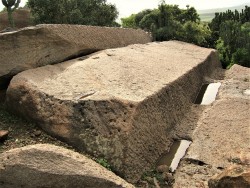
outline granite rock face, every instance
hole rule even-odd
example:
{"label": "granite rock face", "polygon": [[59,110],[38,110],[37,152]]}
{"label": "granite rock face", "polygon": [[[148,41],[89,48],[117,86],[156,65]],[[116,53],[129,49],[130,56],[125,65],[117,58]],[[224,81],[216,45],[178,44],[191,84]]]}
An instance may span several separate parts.
{"label": "granite rock face", "polygon": [[14,32],[0,33],[0,68],[0,89],[6,87],[13,75],[25,70],[51,64],[59,63],[70,58],[95,52],[104,49],[122,47],[132,44],[141,43],[143,44],[151,41],[151,37],[145,32],[141,30],[116,28],[101,27],[73,25],[61,25],[40,25],[33,27],[28,27]]}
{"label": "granite rock face", "polygon": [[88,158],[75,152],[60,147],[47,144],[37,144],[11,150],[0,154],[0,184],[1,188],[12,188],[23,187],[27,188],[50,187],[60,188],[62,187],[69,188],[74,187],[78,188],[85,187],[90,187],[97,188],[95,187],[112,188],[133,188],[134,186],[128,183],[110,171]]}
{"label": "granite rock face", "polygon": [[[220,82],[221,86],[218,93],[215,101],[210,105],[204,106],[205,108],[197,122],[197,126],[192,137],[193,142],[190,147],[184,160],[175,176],[175,188],[184,187],[190,188],[197,186],[208,188],[208,181],[213,176],[221,173],[225,175],[225,178],[212,180],[210,182],[214,182],[210,187],[247,187],[242,174],[240,173],[234,177],[227,176],[226,173],[233,172],[228,169],[237,164],[239,169],[248,169],[244,177],[249,177],[250,154],[249,152],[250,134],[249,129],[250,121],[249,117],[250,111],[250,105],[249,101],[250,97],[250,69],[248,68],[237,65],[233,65],[231,69],[225,71],[224,79],[220,80],[215,80],[212,82]],[[231,186],[226,186],[228,182],[231,182]]]}
{"label": "granite rock face", "polygon": [[53,135],[94,156],[104,156],[120,175],[131,182],[135,182],[145,170],[149,170],[153,164],[168,146],[172,137],[172,131],[175,126],[190,109],[201,85],[209,74],[220,65],[216,51],[177,41],[170,41],[161,43],[137,44],[122,48],[106,50],[87,56],[55,65],[51,65],[22,72],[13,78],[7,91],[6,102],[9,110],[37,123],[46,131]]}

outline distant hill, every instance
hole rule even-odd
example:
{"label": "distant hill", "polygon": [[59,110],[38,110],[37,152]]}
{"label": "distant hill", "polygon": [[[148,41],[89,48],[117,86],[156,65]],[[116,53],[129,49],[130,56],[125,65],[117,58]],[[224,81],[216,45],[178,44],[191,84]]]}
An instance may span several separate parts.
{"label": "distant hill", "polygon": [[219,8],[215,9],[199,10],[197,10],[198,14],[200,15],[201,21],[207,21],[207,22],[211,21],[214,17],[216,12],[224,12],[228,10],[234,10],[232,11],[236,10],[241,11],[243,8],[244,10],[246,5],[249,6],[250,6],[250,3],[246,3],[248,4],[244,4],[232,7]]}
{"label": "distant hill", "polygon": [[[26,27],[32,25],[30,16],[30,12],[29,9],[21,8],[20,8],[13,12],[13,16],[16,28],[21,28]],[[6,11],[2,11],[1,13],[0,11],[0,31],[8,27],[9,27],[8,16]]]}

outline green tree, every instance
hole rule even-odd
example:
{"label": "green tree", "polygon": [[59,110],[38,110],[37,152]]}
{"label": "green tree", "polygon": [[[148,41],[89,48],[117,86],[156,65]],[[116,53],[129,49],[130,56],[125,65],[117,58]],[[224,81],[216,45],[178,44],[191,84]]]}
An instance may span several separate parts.
{"label": "green tree", "polygon": [[225,22],[220,25],[220,30],[219,34],[220,38],[217,42],[216,48],[220,53],[220,59],[224,68],[231,66],[233,64],[239,64],[243,66],[250,67],[250,22],[245,22],[247,23],[242,24],[238,21],[237,21],[230,20]]}
{"label": "green tree", "polygon": [[191,43],[196,44],[200,46],[205,46],[205,47],[209,46],[209,45],[208,41],[211,35],[211,31],[210,30],[206,25],[202,24],[198,24],[194,22],[190,21],[187,21],[183,26],[183,34],[180,36],[182,36],[184,41]]}
{"label": "green tree", "polygon": [[223,40],[220,37],[216,42],[216,49],[218,50],[219,54],[219,58],[221,62],[223,68],[227,68],[230,64],[230,53],[229,46],[227,46],[225,45]]}
{"label": "green tree", "polygon": [[31,13],[36,24],[46,23],[61,24],[80,24],[89,25],[110,26],[118,26],[115,22],[118,15],[118,12],[115,5],[107,3],[106,0],[47,0],[28,0],[28,7],[31,9]]}
{"label": "green tree", "polygon": [[13,28],[15,27],[14,20],[12,14],[18,7],[20,3],[20,0],[2,0],[2,4],[6,7],[8,14],[8,18],[10,26]]}
{"label": "green tree", "polygon": [[151,13],[153,11],[151,9],[148,9],[144,10],[136,14],[135,19],[135,23],[138,28],[139,26],[140,21],[144,18],[143,17]]}
{"label": "green tree", "polygon": [[216,42],[220,36],[221,24],[223,24],[227,21],[233,21],[238,22],[241,24],[243,24],[247,22],[250,22],[250,7],[246,6],[245,5],[245,9],[240,12],[236,10],[234,11],[228,10],[225,12],[215,13],[215,17],[214,17],[209,25],[210,28],[212,32],[211,37],[213,39],[211,42],[211,46],[212,44],[214,48],[216,44]]}
{"label": "green tree", "polygon": [[243,48],[238,48],[232,55],[232,59],[231,64],[238,64],[246,67],[250,67],[250,53],[249,49]]}
{"label": "green tree", "polygon": [[122,27],[127,28],[137,28],[138,26],[136,24],[135,20],[136,14],[134,14],[130,15],[130,16],[125,18],[121,18],[122,26]]}
{"label": "green tree", "polygon": [[122,26],[125,27],[134,27],[132,28],[138,27],[147,31],[151,32],[154,40],[160,41],[171,40],[180,40],[200,45],[209,47],[210,34],[210,30],[207,25],[199,24],[199,16],[196,11],[195,8],[187,6],[187,9],[181,9],[176,5],[167,5],[164,0],[159,4],[157,9],[149,10],[151,9],[144,10],[134,15],[134,14],[127,18],[122,18]]}
{"label": "green tree", "polygon": [[186,10],[184,10],[184,20],[186,21],[199,22],[200,20],[199,16],[195,8],[194,7],[190,7],[190,9],[188,5]]}
{"label": "green tree", "polygon": [[156,9],[152,11],[148,14],[143,17],[139,23],[139,27],[145,30],[150,31],[151,31],[152,24],[154,24],[158,29],[159,25],[158,20],[160,14],[159,10]]}

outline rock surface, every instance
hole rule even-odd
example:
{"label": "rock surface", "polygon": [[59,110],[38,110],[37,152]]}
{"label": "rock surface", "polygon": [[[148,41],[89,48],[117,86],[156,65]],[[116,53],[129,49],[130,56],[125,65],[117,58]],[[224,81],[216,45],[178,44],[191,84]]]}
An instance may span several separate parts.
{"label": "rock surface", "polygon": [[151,41],[150,35],[141,30],[116,28],[72,25],[60,25],[40,25],[33,27],[28,27],[15,32],[0,33],[0,67],[1,65],[0,74],[0,89],[7,86],[12,76],[22,71],[46,65],[58,63],[70,58],[90,53],[109,48],[116,48],[138,43],[147,43]]}
{"label": "rock surface", "polygon": [[197,126],[192,137],[193,141],[183,162],[177,172],[176,177],[176,181],[174,187],[194,187],[197,185],[202,185],[204,187],[208,187],[208,181],[211,177],[234,164],[238,164],[243,166],[250,165],[250,152],[249,154],[250,146],[250,134],[249,129],[250,121],[249,117],[250,111],[250,105],[249,103],[250,95],[245,92],[249,90],[250,70],[249,68],[245,68],[235,64],[230,70],[226,71],[224,80],[217,80],[217,82],[221,82],[222,84],[219,90],[216,100],[213,104],[207,106],[197,124]]}
{"label": "rock surface", "polygon": [[47,66],[23,72],[13,78],[7,91],[6,103],[10,111],[14,112],[39,124],[43,129],[78,148],[96,156],[104,156],[121,176],[132,182],[136,181],[145,170],[149,170],[153,164],[169,145],[173,136],[171,132],[174,128],[190,110],[190,108],[205,77],[219,66],[218,56],[214,50],[176,41],[158,43],[151,43],[143,45],[133,45],[122,48],[105,50],[92,55],[51,66]]}
{"label": "rock surface", "polygon": [[1,142],[7,139],[9,132],[10,131],[4,130],[0,130],[0,142]]}
{"label": "rock surface", "polygon": [[241,166],[232,166],[230,167],[217,176],[210,179],[208,183],[209,187],[210,188],[249,188],[250,186],[250,168],[244,168]]}
{"label": "rock surface", "polygon": [[78,188],[85,187],[117,188],[122,187],[131,188],[135,187],[128,183],[92,160],[75,152],[56,146],[45,144],[37,144],[11,150],[4,153],[0,154],[0,188],[16,188],[21,187],[30,188],[47,187],[62,188],[60,187],[69,188],[74,187]]}

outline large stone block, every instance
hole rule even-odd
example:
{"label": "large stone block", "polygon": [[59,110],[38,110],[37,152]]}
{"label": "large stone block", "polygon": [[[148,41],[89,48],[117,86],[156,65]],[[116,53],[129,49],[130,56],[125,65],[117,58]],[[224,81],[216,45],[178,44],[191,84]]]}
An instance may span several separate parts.
{"label": "large stone block", "polygon": [[47,144],[37,144],[11,150],[0,154],[0,184],[1,188],[15,188],[19,187],[32,188],[46,187],[61,188],[61,187],[68,188],[74,187],[77,188],[85,187],[92,188],[100,187],[105,188],[134,188],[134,186],[128,183],[110,171],[88,158],[75,152],[60,147]]}
{"label": "large stone block", "polygon": [[173,135],[172,132],[175,126],[189,110],[205,77],[209,75],[215,68],[220,66],[217,53],[213,50],[177,41],[161,42],[142,45],[132,45],[122,48],[105,50],[91,55],[62,63],[43,67],[22,72],[13,78],[7,91],[6,104],[11,111],[21,115],[26,118],[34,121],[48,132],[73,145],[79,149],[86,151],[93,155],[106,158],[120,175],[133,182],[138,179],[144,170],[149,170],[153,164],[168,146]]}
{"label": "large stone block", "polygon": [[100,50],[111,48],[123,47],[132,44],[141,43],[143,44],[151,41],[150,35],[141,30],[116,28],[100,27],[77,25],[40,25],[33,27],[28,27],[18,31],[6,33],[0,33],[0,89],[7,86],[11,77],[20,72],[29,69],[51,64],[58,63],[70,58],[91,53]]}

